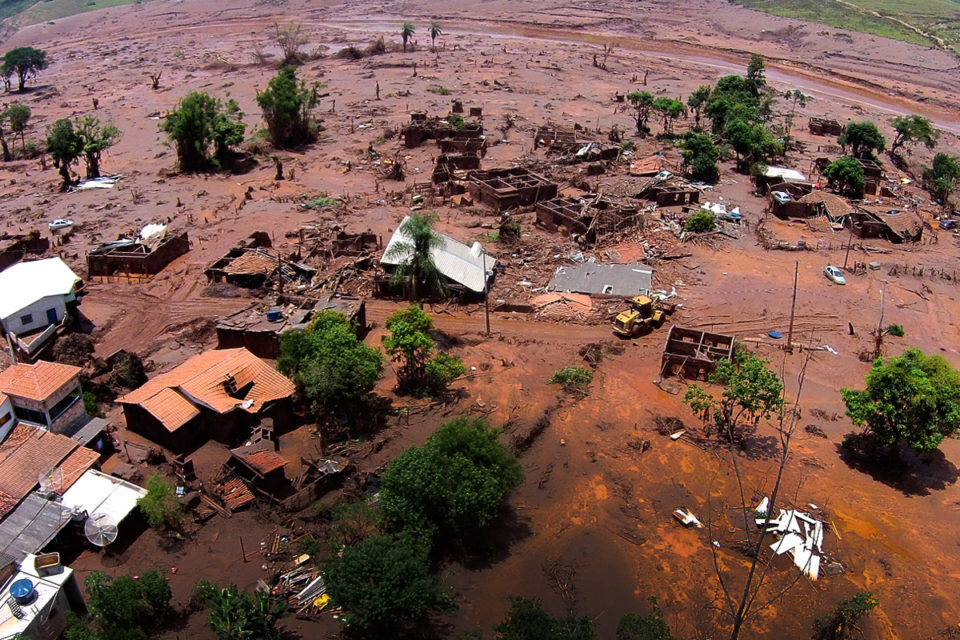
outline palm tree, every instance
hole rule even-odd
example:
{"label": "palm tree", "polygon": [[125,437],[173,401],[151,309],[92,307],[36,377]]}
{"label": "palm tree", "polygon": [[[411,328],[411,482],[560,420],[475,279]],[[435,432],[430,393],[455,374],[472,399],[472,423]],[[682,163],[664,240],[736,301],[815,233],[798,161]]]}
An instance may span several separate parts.
{"label": "palm tree", "polygon": [[414,25],[410,22],[404,22],[401,31],[401,35],[403,43],[403,51],[406,52],[407,43],[411,36],[415,33],[415,29]]}
{"label": "palm tree", "polygon": [[430,26],[429,33],[432,43],[432,49],[436,51],[435,41],[438,36],[442,35],[442,31],[440,23],[436,21],[432,21]]}
{"label": "palm tree", "polygon": [[431,249],[440,248],[443,244],[443,238],[432,228],[437,219],[436,213],[413,213],[399,228],[400,233],[407,238],[393,244],[386,253],[385,257],[399,262],[391,278],[391,285],[398,286],[409,280],[412,300],[417,302],[419,290],[428,295],[446,296],[447,290],[444,281],[431,255]]}

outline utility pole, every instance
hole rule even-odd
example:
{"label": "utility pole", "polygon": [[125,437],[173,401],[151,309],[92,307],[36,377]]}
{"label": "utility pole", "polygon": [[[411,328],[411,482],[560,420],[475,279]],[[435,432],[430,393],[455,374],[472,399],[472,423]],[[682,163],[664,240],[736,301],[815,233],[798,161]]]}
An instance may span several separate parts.
{"label": "utility pole", "polygon": [[794,323],[795,307],[797,292],[799,261],[796,261],[794,283],[790,317],[788,334],[787,349],[792,352],[792,339]]}
{"label": "utility pole", "polygon": [[488,279],[486,265],[486,253],[485,249],[481,244],[481,253],[484,289],[484,300],[485,322],[485,334],[488,338],[491,333],[490,328]]}
{"label": "utility pole", "polygon": [[848,220],[850,224],[850,232],[848,240],[848,245],[846,250],[844,263],[843,268],[845,271],[847,268],[847,263],[852,243],[853,229],[853,219],[848,214]]}
{"label": "utility pole", "polygon": [[887,281],[883,281],[882,288],[881,302],[880,311],[880,316],[878,326],[878,335],[882,335],[883,323],[884,312],[885,304],[885,292]]}

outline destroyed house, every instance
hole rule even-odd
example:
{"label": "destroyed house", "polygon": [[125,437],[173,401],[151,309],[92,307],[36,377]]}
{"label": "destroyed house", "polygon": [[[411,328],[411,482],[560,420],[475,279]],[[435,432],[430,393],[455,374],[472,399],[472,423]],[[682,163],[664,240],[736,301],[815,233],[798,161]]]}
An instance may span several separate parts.
{"label": "destroyed house", "polygon": [[839,222],[856,209],[856,208],[843,198],[837,195],[819,190],[814,190],[800,198],[799,201],[806,206],[815,208],[816,213],[810,215],[822,215],[828,218],[832,222]]}
{"label": "destroyed house", "polygon": [[437,157],[436,164],[432,176],[432,181],[435,183],[447,182],[452,178],[455,171],[475,170],[480,168],[480,156],[469,154],[448,154],[444,153]]}
{"label": "destroyed house", "polygon": [[814,135],[826,136],[827,135],[834,135],[839,136],[843,131],[843,126],[837,120],[815,117],[811,117],[808,124],[809,132]]}
{"label": "destroyed house", "polygon": [[467,188],[473,196],[475,201],[484,203],[498,211],[524,206],[529,206],[543,200],[549,200],[557,197],[558,185],[545,178],[520,167],[500,169],[470,172],[467,179]]}
{"label": "destroyed house", "polygon": [[681,206],[699,203],[701,193],[698,189],[667,183],[662,183],[649,186],[637,196],[653,202],[659,207]]}
{"label": "destroyed house", "polygon": [[644,225],[644,217],[637,206],[625,205],[599,197],[585,198],[561,197],[536,203],[536,215],[537,223],[551,231],[577,236],[591,243],[596,242],[598,236],[625,229],[634,228],[642,229]]}
{"label": "destroyed house", "polygon": [[570,147],[578,142],[578,130],[573,127],[563,127],[550,124],[538,127],[534,134],[534,149],[539,147],[565,149]]}
{"label": "destroyed house", "polygon": [[[10,402],[12,413],[17,421],[41,427],[52,432],[70,435],[81,426],[89,422],[90,418],[84,407],[79,379],[81,368],[54,362],[39,361],[34,364],[15,364],[0,373],[0,394]],[[0,417],[0,435],[10,426],[9,415],[5,414]]]}
{"label": "destroyed house", "polygon": [[142,386],[118,399],[128,428],[173,451],[180,451],[202,444],[211,438],[227,443],[237,443],[248,436],[252,427],[265,417],[275,418],[281,424],[280,418],[287,418],[291,396],[295,390],[294,384],[268,364],[243,348],[202,352],[169,372],[157,375]]}
{"label": "destroyed house", "polygon": [[661,377],[679,375],[685,378],[705,380],[715,370],[717,361],[721,359],[730,360],[733,356],[734,338],[728,335],[709,333],[704,331],[676,326],[672,326],[668,334],[661,361]]}
{"label": "destroyed house", "polygon": [[559,267],[545,290],[555,292],[578,293],[600,296],[631,298],[636,296],[649,294],[652,288],[652,280],[653,268],[640,263],[624,264],[607,264],[586,263]]}
{"label": "destroyed house", "polygon": [[[441,242],[430,248],[430,255],[439,272],[455,289],[460,288],[473,293],[484,293],[489,280],[493,277],[496,258],[485,253],[480,243],[476,242],[469,246],[438,232]],[[407,260],[407,256],[393,254],[392,248],[398,244],[407,242],[407,237],[402,230],[409,216],[402,221],[392,236],[381,258],[381,264],[389,271]]]}
{"label": "destroyed house", "polygon": [[177,258],[189,252],[190,246],[187,231],[176,235],[167,235],[161,240],[155,243],[149,243],[138,240],[120,240],[104,244],[88,253],[87,258],[88,276],[107,279],[114,277],[130,279],[138,279],[157,274]]}
{"label": "destroyed house", "polygon": [[235,247],[205,270],[205,274],[211,282],[224,282],[246,288],[261,288],[270,283],[286,283],[294,285],[309,284],[316,272],[314,268],[287,260],[283,260],[279,255],[260,247]]}
{"label": "destroyed house", "polygon": [[344,316],[361,338],[366,331],[365,301],[358,298],[339,296],[331,296],[317,301],[307,299],[287,313],[280,310],[262,310],[258,305],[240,311],[221,319],[216,328],[219,349],[245,348],[259,358],[278,359],[280,354],[280,337],[283,333],[292,329],[305,329],[316,314],[321,311],[334,311]]}
{"label": "destroyed house", "polygon": [[767,166],[762,173],[756,176],[755,180],[758,191],[763,195],[767,194],[771,186],[783,183],[808,183],[806,177],[802,172],[792,169],[781,167]]}
{"label": "destroyed house", "polygon": [[485,139],[481,137],[463,137],[455,136],[438,140],[441,153],[446,154],[453,154],[474,155],[482,158],[486,155],[487,147]]}
{"label": "destroyed house", "polygon": [[456,127],[448,121],[437,117],[423,118],[419,116],[415,119],[412,114],[410,124],[403,128],[401,132],[406,148],[418,147],[424,141],[430,139],[438,141],[445,138],[474,139],[481,139],[483,135],[483,125],[478,122],[465,122],[461,128]]}
{"label": "destroyed house", "polygon": [[34,230],[26,234],[18,235],[11,235],[5,234],[0,240],[0,270],[5,269],[9,266],[19,261],[29,254],[36,255],[44,254],[50,247],[50,239],[40,236],[39,232]]}
{"label": "destroyed house", "polygon": [[912,242],[917,242],[922,238],[923,224],[919,217],[913,214],[896,210],[887,210],[872,208],[858,207],[856,212],[850,214],[849,221],[852,225],[852,233],[860,238],[882,238],[893,243]]}
{"label": "destroyed house", "polygon": [[64,325],[77,305],[76,291],[81,280],[62,259],[56,257],[47,259],[15,264],[0,273],[0,323],[9,340],[17,349],[23,359],[34,359],[52,340],[60,326]]}

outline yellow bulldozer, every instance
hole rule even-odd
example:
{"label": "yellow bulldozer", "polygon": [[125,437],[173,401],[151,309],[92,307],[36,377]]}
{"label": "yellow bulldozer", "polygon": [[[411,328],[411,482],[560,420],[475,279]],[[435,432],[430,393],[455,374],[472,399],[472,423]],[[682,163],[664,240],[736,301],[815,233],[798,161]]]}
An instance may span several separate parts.
{"label": "yellow bulldozer", "polygon": [[647,296],[636,296],[631,301],[631,308],[617,315],[613,322],[613,331],[616,336],[626,339],[638,337],[662,326],[666,316],[674,311],[675,305],[664,305]]}

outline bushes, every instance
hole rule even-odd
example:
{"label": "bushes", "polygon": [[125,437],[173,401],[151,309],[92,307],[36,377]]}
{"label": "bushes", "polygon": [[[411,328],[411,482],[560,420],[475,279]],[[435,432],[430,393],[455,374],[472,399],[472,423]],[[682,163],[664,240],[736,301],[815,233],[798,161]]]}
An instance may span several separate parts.
{"label": "bushes", "polygon": [[878,606],[879,602],[870,591],[864,590],[856,593],[848,600],[841,600],[832,613],[827,616],[818,617],[814,622],[815,640],[841,640],[854,637],[854,634],[861,635],[859,628],[859,622]]}
{"label": "bushes", "polygon": [[184,517],[183,510],[175,494],[173,487],[155,472],[147,482],[147,494],[136,503],[150,526],[157,529],[178,529]]}
{"label": "bushes", "polygon": [[419,307],[412,304],[409,308],[395,312],[386,320],[386,327],[392,333],[383,339],[384,347],[395,362],[401,364],[397,372],[399,387],[401,391],[418,395],[436,395],[444,392],[451,382],[465,373],[466,369],[462,362],[455,356],[436,352],[436,345],[430,333],[433,327],[432,319]]}
{"label": "bushes", "polygon": [[254,638],[265,640],[278,640],[283,636],[275,625],[287,612],[287,605],[284,599],[271,593],[257,591],[252,595],[238,589],[237,585],[232,584],[225,588],[220,588],[204,579],[196,584],[196,590],[210,610],[209,626],[220,639],[227,640],[248,640]]}
{"label": "bushes", "polygon": [[513,597],[508,611],[503,622],[494,627],[497,640],[593,640],[594,636],[593,623],[588,617],[578,617],[571,615],[564,618],[554,618],[543,609],[542,602],[536,598],[530,599],[519,597]]}
{"label": "bushes", "polygon": [[594,376],[594,372],[588,368],[577,366],[568,366],[555,371],[548,381],[548,384],[559,384],[567,390],[577,390],[582,391],[586,389],[592,381]]}
{"label": "bushes", "polygon": [[692,233],[703,233],[713,231],[716,227],[716,218],[713,213],[705,209],[701,210],[687,218],[684,225],[685,230]]}
{"label": "bushes", "polygon": [[154,627],[167,611],[172,594],[168,581],[157,571],[146,571],[135,579],[127,574],[113,578],[100,571],[93,571],[84,580],[87,597],[88,615],[81,619],[71,615],[63,637],[67,640],[143,640],[148,636],[145,630]]}
{"label": "bushes", "polygon": [[719,176],[717,165],[719,158],[719,153],[710,136],[706,134],[688,131],[684,136],[680,144],[681,151],[685,166],[689,167],[692,179],[715,183]]}

